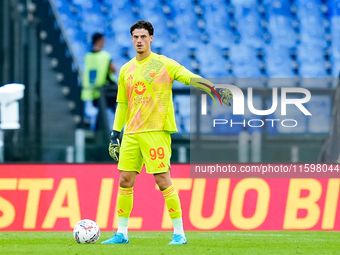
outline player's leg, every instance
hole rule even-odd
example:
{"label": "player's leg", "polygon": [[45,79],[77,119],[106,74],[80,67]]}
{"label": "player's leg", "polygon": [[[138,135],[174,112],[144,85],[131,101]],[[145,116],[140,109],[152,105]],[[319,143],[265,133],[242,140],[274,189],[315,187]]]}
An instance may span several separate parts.
{"label": "player's leg", "polygon": [[120,175],[119,188],[117,199],[118,227],[117,233],[108,240],[102,242],[102,244],[121,244],[129,242],[128,235],[128,223],[129,219],[133,206],[133,188],[136,178],[138,172],[128,171],[120,171]]}
{"label": "player's leg", "polygon": [[122,233],[126,239],[128,236],[128,223],[129,219],[133,206],[133,187],[136,179],[137,173],[137,172],[124,171],[120,171],[119,189],[118,193],[117,202],[118,209],[117,207],[118,217],[118,228],[117,233]]}
{"label": "player's leg", "polygon": [[154,174],[155,180],[157,184],[162,192],[171,218],[174,226],[174,237],[178,237],[182,240],[175,244],[181,244],[186,243],[183,227],[181,206],[177,191],[173,187],[170,175],[170,171],[171,143],[171,138],[169,132],[161,131],[156,131],[154,132],[148,132],[139,134],[139,141],[141,148],[141,150],[146,167],[146,172],[150,174]]}
{"label": "player's leg", "polygon": [[117,200],[118,211],[117,209],[118,217],[118,228],[117,233],[108,240],[101,243],[105,244],[122,243],[129,243],[128,234],[128,223],[130,215],[133,205],[133,188],[136,178],[137,174],[140,173],[142,166],[142,158],[138,142],[135,135],[124,135],[122,142],[122,145],[120,149],[120,156],[118,164],[118,168],[120,171],[120,175],[119,188]]}
{"label": "player's leg", "polygon": [[177,192],[173,186],[170,175],[170,170],[165,173],[154,174],[155,181],[159,187],[163,194],[171,220],[172,220],[174,229],[174,235],[173,240],[168,244],[186,244],[187,242],[185,237],[183,225],[181,205],[179,197]]}

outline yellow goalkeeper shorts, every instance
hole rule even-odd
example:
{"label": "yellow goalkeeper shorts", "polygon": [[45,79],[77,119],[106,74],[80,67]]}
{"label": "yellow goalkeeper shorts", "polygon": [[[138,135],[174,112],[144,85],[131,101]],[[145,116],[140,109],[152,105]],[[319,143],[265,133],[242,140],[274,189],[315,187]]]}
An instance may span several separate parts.
{"label": "yellow goalkeeper shorts", "polygon": [[165,131],[152,131],[148,132],[129,134],[124,134],[120,150],[119,156],[118,169],[125,171],[135,171],[140,173],[143,166],[145,163],[146,172],[150,174],[154,174],[167,172],[170,168],[171,146],[171,137],[169,132]]}

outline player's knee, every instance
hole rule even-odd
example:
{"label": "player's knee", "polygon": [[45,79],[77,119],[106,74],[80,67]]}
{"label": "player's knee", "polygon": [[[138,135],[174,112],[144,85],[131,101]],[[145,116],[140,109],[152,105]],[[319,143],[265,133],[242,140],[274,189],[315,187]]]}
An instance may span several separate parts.
{"label": "player's knee", "polygon": [[155,181],[158,186],[161,189],[159,190],[164,190],[173,184],[172,183],[170,176],[165,175],[161,175],[161,174],[159,175],[155,175]]}
{"label": "player's knee", "polygon": [[124,173],[120,175],[119,186],[123,188],[130,188],[134,186],[135,178],[135,176],[128,174],[124,174]]}
{"label": "player's knee", "polygon": [[123,188],[129,188],[133,187],[133,183],[132,180],[125,178],[120,178],[119,186]]}

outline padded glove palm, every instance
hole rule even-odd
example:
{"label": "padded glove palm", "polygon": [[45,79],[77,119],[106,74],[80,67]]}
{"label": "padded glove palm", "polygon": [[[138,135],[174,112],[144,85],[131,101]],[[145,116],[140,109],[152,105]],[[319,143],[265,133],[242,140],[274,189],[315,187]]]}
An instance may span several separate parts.
{"label": "padded glove palm", "polygon": [[119,161],[119,151],[121,143],[120,136],[120,132],[112,130],[110,137],[110,141],[111,141],[108,149],[109,151],[110,156],[116,161]]}

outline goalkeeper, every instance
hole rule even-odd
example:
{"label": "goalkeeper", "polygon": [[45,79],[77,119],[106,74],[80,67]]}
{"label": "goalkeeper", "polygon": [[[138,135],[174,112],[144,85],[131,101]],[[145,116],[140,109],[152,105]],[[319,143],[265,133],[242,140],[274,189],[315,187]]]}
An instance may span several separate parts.
{"label": "goalkeeper", "polygon": [[[137,176],[145,163],[147,173],[154,175],[155,181],[163,194],[174,228],[174,232],[172,240],[169,244],[179,245],[187,243],[183,227],[181,206],[178,194],[172,184],[170,173],[171,141],[170,134],[177,132],[172,99],[172,84],[174,80],[180,81],[186,85],[190,85],[190,78],[202,78],[192,73],[172,59],[151,52],[151,44],[154,30],[151,23],[144,21],[139,21],[131,27],[130,31],[136,52],[136,56],[121,68],[119,76],[118,93],[117,100],[118,104],[109,148],[110,156],[117,161],[120,172],[119,190],[117,199],[119,220],[117,233],[102,244],[123,243],[128,243],[128,223],[133,204],[133,187]],[[210,94],[213,84],[206,80],[201,80],[205,83],[196,82],[192,85]],[[220,93],[225,104],[230,105],[227,99],[233,99],[229,91],[224,89]],[[120,132],[125,124],[125,131],[124,138],[121,143]]]}

